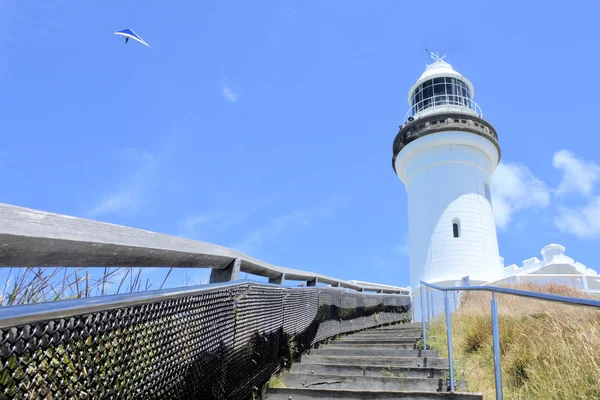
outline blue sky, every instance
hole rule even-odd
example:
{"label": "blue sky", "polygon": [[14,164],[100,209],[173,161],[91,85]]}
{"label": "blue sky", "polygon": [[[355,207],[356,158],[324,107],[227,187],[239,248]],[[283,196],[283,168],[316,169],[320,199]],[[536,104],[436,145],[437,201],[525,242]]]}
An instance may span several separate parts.
{"label": "blue sky", "polygon": [[[600,234],[600,158],[596,116],[600,83],[596,78],[600,33],[597,29],[598,4],[573,2],[550,8],[524,2],[449,2],[351,1],[217,1],[143,2],[109,1],[36,1],[0,0],[0,117],[3,138],[0,148],[0,202],[106,221],[200,240],[231,247],[272,263],[346,278],[402,285],[408,284],[406,193],[391,167],[392,142],[407,110],[406,93],[429,61],[424,46],[447,55],[447,61],[475,84],[477,101],[487,118],[497,129],[504,154],[492,189],[498,214],[500,251],[507,265],[538,255],[542,246],[555,241],[566,246],[568,255],[594,269]],[[150,49],[111,33],[129,26],[151,45]],[[187,272],[200,280],[207,271]]]}

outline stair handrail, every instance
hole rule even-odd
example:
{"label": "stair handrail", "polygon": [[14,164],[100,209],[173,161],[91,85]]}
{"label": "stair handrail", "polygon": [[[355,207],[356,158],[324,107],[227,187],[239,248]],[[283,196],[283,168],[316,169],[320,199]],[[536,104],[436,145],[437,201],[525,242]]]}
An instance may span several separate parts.
{"label": "stair handrail", "polygon": [[81,267],[147,267],[202,268],[211,269],[210,283],[220,283],[238,280],[240,272],[268,278],[270,283],[281,284],[287,281],[304,281],[308,287],[322,284],[362,291],[371,291],[383,293],[409,294],[408,288],[386,285],[366,284],[355,284],[350,281],[314,272],[274,265],[230,248],[205,242],[119,225],[0,203],[0,267],[54,267],[58,266]]}
{"label": "stair handrail", "polygon": [[501,367],[497,302],[495,298],[496,293],[512,295],[579,306],[586,306],[600,308],[600,300],[596,300],[528,291],[494,286],[461,286],[445,287],[436,285],[422,281],[420,281],[421,323],[423,338],[423,347],[427,350],[426,338],[425,317],[432,319],[429,315],[430,301],[428,294],[426,294],[427,299],[424,303],[424,286],[429,290],[436,290],[444,292],[444,302],[448,348],[448,354],[450,381],[450,391],[454,393],[455,387],[453,365],[452,338],[451,323],[450,315],[451,311],[449,304],[448,292],[479,291],[492,292],[491,309],[493,344],[496,400],[502,400],[503,396],[501,377]]}

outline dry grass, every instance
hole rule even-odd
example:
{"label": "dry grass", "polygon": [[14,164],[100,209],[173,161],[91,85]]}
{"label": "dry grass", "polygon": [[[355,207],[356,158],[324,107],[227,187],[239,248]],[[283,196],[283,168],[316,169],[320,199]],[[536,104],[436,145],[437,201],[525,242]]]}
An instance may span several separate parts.
{"label": "dry grass", "polygon": [[286,388],[286,386],[284,382],[282,377],[278,374],[271,376],[266,386],[269,388]]}
{"label": "dry grass", "polygon": [[[510,400],[579,400],[600,399],[600,310],[587,307],[572,306],[506,295],[497,295],[499,314],[501,357],[504,398]],[[470,391],[483,392],[485,399],[495,399],[490,308],[491,293],[471,293],[464,294],[462,307],[452,316],[454,358],[461,361],[455,362],[456,379],[464,379],[468,381]],[[576,289],[561,285],[536,286],[528,284],[514,287],[518,289],[576,297],[592,297]],[[445,318],[439,318],[431,324],[429,344],[440,350],[441,356],[447,356]]]}
{"label": "dry grass", "polygon": [[[169,268],[157,287],[148,279],[142,279],[142,268],[116,267],[95,268],[51,267],[26,267],[24,268],[8,268],[3,275],[4,282],[0,288],[0,307],[79,298],[84,298],[111,294],[130,293],[162,288],[174,268]],[[184,287],[190,284],[184,282]]]}

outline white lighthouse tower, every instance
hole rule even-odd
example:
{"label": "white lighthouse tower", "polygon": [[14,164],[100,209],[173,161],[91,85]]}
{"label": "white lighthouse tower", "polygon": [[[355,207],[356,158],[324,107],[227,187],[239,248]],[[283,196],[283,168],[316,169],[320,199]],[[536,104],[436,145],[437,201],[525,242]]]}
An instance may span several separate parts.
{"label": "white lighthouse tower", "polygon": [[[474,88],[471,82],[453,69],[442,57],[432,54],[434,62],[426,67],[425,71],[408,92],[409,110],[393,144],[393,168],[405,187],[408,197],[410,280],[415,298],[415,310],[420,310],[419,286],[421,280],[445,286],[453,286],[459,283],[462,277],[469,276],[472,285],[493,281],[502,277],[503,267],[500,261],[495,224],[490,193],[490,180],[500,158],[500,150],[496,132],[492,125],[483,118],[481,109],[474,101]],[[420,320],[420,311],[414,313],[415,320]],[[435,308],[443,305],[441,301],[436,301]]]}

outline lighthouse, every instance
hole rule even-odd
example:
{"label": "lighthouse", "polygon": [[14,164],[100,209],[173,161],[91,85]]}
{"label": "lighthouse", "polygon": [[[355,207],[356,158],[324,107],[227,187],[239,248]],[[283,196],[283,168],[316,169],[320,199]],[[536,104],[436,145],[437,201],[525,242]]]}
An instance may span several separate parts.
{"label": "lighthouse", "polygon": [[[472,285],[490,282],[503,276],[503,266],[500,260],[490,187],[491,177],[498,164],[501,153],[496,130],[483,116],[482,110],[474,101],[475,90],[473,84],[439,56],[431,53],[432,62],[408,92],[409,109],[394,141],[392,163],[395,172],[404,185],[408,199],[408,239],[411,287],[415,296],[414,307],[420,310],[419,288],[421,280],[443,286],[459,285],[461,278],[468,276]],[[420,311],[414,313],[415,320],[420,320]],[[435,301],[435,306],[443,306],[442,301]]]}

